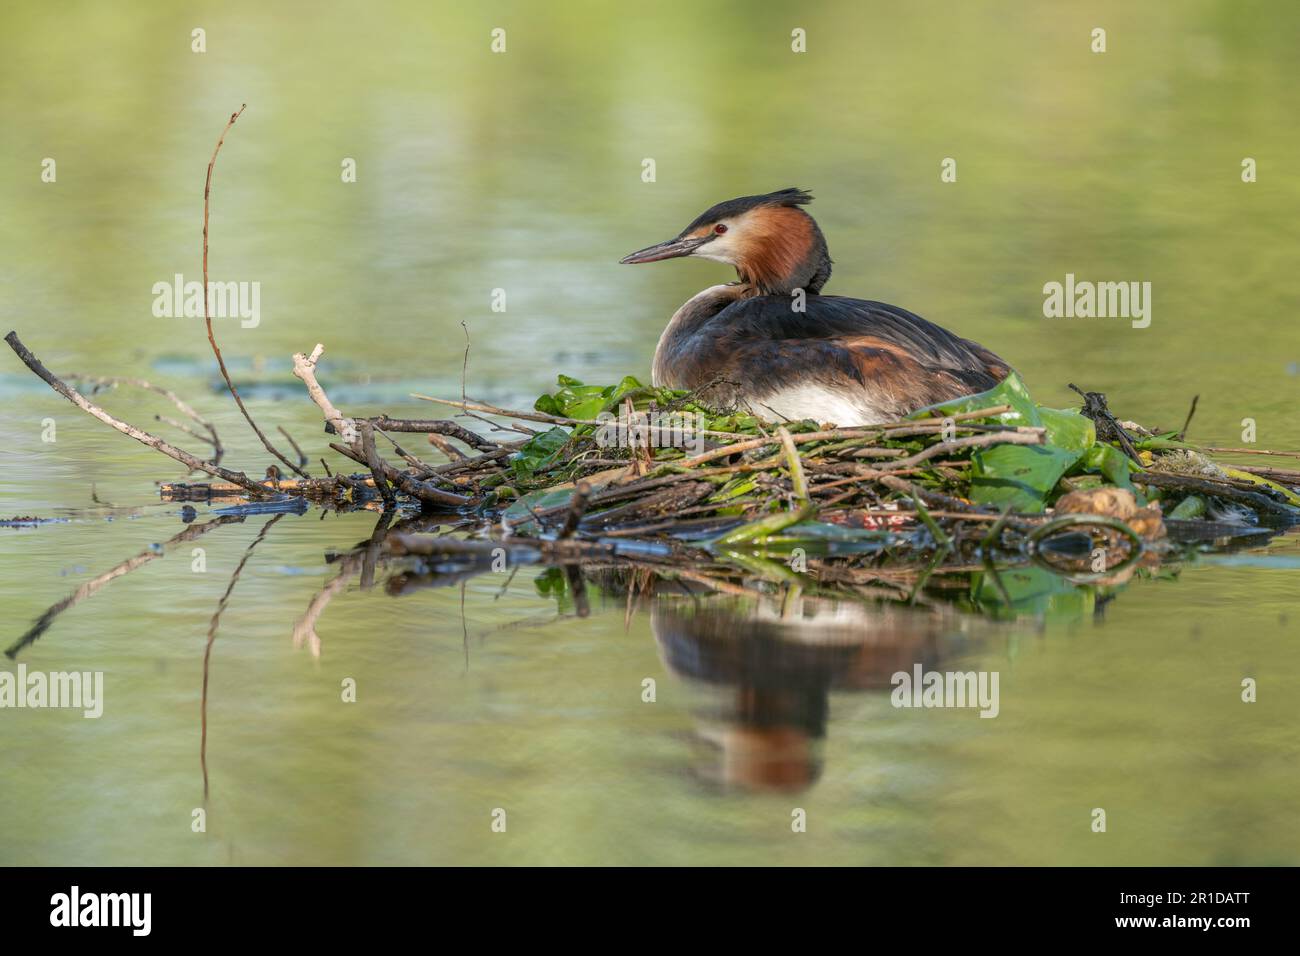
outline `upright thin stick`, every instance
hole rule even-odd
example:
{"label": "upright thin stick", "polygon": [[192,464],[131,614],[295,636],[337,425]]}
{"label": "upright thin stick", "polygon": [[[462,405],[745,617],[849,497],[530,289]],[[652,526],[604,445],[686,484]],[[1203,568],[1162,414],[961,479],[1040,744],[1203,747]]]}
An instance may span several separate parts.
{"label": "upright thin stick", "polygon": [[809,499],[807,482],[799,454],[789,431],[783,426],[778,428],[778,435],[786,455],[787,464],[790,472],[793,493],[796,500],[802,504],[807,504]]}
{"label": "upright thin stick", "polygon": [[241,413],[267,450],[284,464],[301,477],[310,477],[305,471],[274,447],[252,418],[245,406],[227,370],[219,347],[215,339],[210,311],[208,275],[209,219],[211,185],[216,159],[228,131],[246,108],[246,103],[237,112],[233,113],[225,126],[215,147],[208,167],[205,184],[202,247],[202,262],[205,321],[208,339],[219,366],[223,378]]}

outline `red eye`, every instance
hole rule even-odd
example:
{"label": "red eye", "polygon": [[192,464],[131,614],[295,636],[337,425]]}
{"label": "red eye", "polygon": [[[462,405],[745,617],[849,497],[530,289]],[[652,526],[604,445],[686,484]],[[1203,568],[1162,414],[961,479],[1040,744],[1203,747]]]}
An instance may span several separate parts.
{"label": "red eye", "polygon": [[727,226],[720,223],[714,226],[714,233],[719,235],[724,234],[728,231]]}

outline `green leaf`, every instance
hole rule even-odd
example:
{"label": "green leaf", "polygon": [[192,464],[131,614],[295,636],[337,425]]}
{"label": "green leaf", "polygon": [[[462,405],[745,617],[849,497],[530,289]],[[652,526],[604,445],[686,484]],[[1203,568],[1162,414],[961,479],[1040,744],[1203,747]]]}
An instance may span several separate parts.
{"label": "green leaf", "polygon": [[754,490],[757,484],[755,475],[738,475],[709,497],[709,502],[713,503],[726,501],[744,496]]}
{"label": "green leaf", "polygon": [[1187,450],[1200,451],[1200,447],[1184,441],[1180,441],[1166,435],[1167,436],[1155,436],[1133,441],[1133,447],[1139,451],[1148,450],[1152,451],[1167,450]]}
{"label": "green leaf", "polygon": [[592,420],[605,409],[607,402],[606,397],[600,390],[593,395],[584,398],[579,397],[566,406],[561,414],[566,417],[585,420]]}
{"label": "green leaf", "polygon": [[1037,446],[1002,444],[979,450],[972,455],[971,501],[1032,513],[1043,511],[1048,496],[1063,475],[1095,442],[1095,430],[1092,422],[1077,412],[1036,406],[1018,375],[1013,372],[995,387],[983,392],[919,410],[908,418],[938,418],[1000,405],[1012,406],[1009,411],[982,420],[1016,426],[1042,427],[1046,428],[1046,444]]}
{"label": "green leaf", "polygon": [[510,504],[503,515],[508,523],[514,525],[531,518],[534,511],[542,511],[568,503],[574,494],[572,486],[559,489],[551,490],[544,489],[526,494]]}
{"label": "green leaf", "polygon": [[1050,493],[1067,470],[1079,457],[1078,453],[1048,445],[1035,446],[1002,444],[979,450],[972,457],[971,501],[1003,508],[1009,505],[1016,511],[1031,513],[1041,512]]}
{"label": "green leaf", "polygon": [[1204,516],[1207,510],[1207,501],[1199,495],[1189,495],[1180,502],[1165,516],[1171,520],[1191,520]]}
{"label": "green leaf", "polygon": [[519,454],[510,462],[516,477],[529,478],[544,467],[554,463],[555,457],[568,441],[569,432],[557,426],[534,437],[520,448]]}
{"label": "green leaf", "polygon": [[727,532],[710,542],[713,546],[728,548],[767,537],[808,519],[814,514],[816,509],[808,504],[796,510],[777,512],[757,519],[736,529]]}
{"label": "green leaf", "polygon": [[1131,479],[1132,473],[1138,470],[1138,466],[1121,451],[1108,443],[1095,443],[1081,459],[1076,470],[1088,472],[1100,473],[1110,483],[1135,492]]}
{"label": "green leaf", "polygon": [[634,376],[626,376],[617,385],[607,386],[586,385],[574,378],[561,374],[557,378],[558,389],[554,393],[541,395],[534,403],[534,410],[561,417],[589,420],[595,419],[601,412],[611,407],[626,395],[644,387]]}
{"label": "green leaf", "polygon": [[1005,424],[1035,426],[1042,425],[1038,410],[1018,374],[1012,371],[998,385],[986,391],[924,408],[909,415],[908,419],[929,418],[938,418],[1000,405],[1011,405],[1010,411],[991,417],[986,420]]}
{"label": "green leaf", "polygon": [[1076,410],[1061,410],[1039,406],[1037,410],[1042,424],[1047,430],[1046,439],[1048,444],[1066,451],[1071,451],[1081,456],[1094,446],[1096,442],[1095,424]]}
{"label": "green leaf", "polygon": [[549,394],[542,394],[534,403],[534,410],[550,415],[563,416],[563,407],[555,397]]}

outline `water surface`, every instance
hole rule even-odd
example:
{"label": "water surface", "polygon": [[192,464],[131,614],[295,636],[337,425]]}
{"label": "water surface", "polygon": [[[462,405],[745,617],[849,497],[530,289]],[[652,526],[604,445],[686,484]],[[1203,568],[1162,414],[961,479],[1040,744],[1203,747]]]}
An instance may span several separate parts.
{"label": "water surface", "polygon": [[[287,427],[315,457],[326,450],[318,414],[289,372],[291,353],[326,343],[321,380],[349,414],[429,415],[408,393],[459,395],[467,334],[469,392],[504,405],[525,405],[561,371],[595,383],[643,375],[666,316],[694,291],[729,277],[716,263],[618,267],[619,256],[673,234],[716,200],[793,185],[810,186],[837,265],[828,291],[896,302],[987,344],[1015,364],[1040,402],[1070,404],[1069,382],[1107,392],[1120,415],[1176,428],[1199,393],[1193,440],[1237,446],[1249,418],[1263,447],[1300,448],[1296,247],[1300,184],[1287,165],[1300,148],[1294,66],[1300,23],[1291,4],[1199,1],[1169,6],[751,4],[379,4],[361,11],[233,2],[196,13],[171,5],[7,4],[0,36],[1,295],[9,328],[57,372],[142,376],[178,390],[219,427],[230,462],[258,474],[269,461],[222,393],[199,322],[152,316],[153,283],[198,276],[202,177],[221,122],[246,101],[218,162],[212,222],[212,278],[261,282],[261,323],[217,325],[232,370],[260,422]],[[585,617],[551,569],[410,580],[408,567],[357,568],[296,646],[295,623],[374,529],[377,515],[311,513],[225,522],[120,576],[57,616],[46,633],[2,667],[105,672],[105,714],[98,721],[60,710],[0,712],[0,863],[478,863],[1297,863],[1300,657],[1296,534],[1229,554],[1186,559],[1102,591],[1025,578],[1012,610],[978,604],[968,579],[936,585],[919,606],[787,597],[746,581],[747,594],[696,594],[592,572]],[[0,513],[69,520],[0,532],[6,646],[54,603],[188,527],[154,487],[180,468],[79,413],[10,358],[0,361]],[[888,674],[914,663],[1001,673],[1000,715],[891,707]],[[1153,282],[1153,323],[1043,318],[1042,285],[1065,277]],[[186,441],[152,416],[173,411],[141,392],[98,395],[120,417]],[[508,53],[489,53],[489,30],[507,27]],[[1110,51],[1091,54],[1088,32],[1106,26]],[[808,30],[808,54],[789,52],[792,28]],[[957,158],[958,182],[940,183],[940,160]],[[1241,183],[1242,158],[1258,160],[1259,182]],[[208,53],[189,51],[194,26],[207,29]],[[1240,701],[1244,677],[1259,681],[1258,703]],[[343,158],[357,159],[358,182],[339,181]],[[57,182],[40,182],[42,158],[57,159]],[[207,833],[191,832],[193,809],[207,808]],[[215,630],[212,615],[247,557]],[[1096,807],[1107,810],[1108,833],[1089,828]],[[793,809],[807,811],[807,833],[791,832]],[[507,832],[491,832],[493,809],[506,810]]]}

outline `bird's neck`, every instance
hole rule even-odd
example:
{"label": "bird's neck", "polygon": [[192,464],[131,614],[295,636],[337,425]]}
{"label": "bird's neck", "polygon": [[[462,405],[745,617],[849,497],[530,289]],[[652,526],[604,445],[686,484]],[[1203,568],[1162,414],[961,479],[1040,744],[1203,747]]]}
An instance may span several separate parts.
{"label": "bird's neck", "polygon": [[824,236],[814,219],[802,210],[786,207],[775,207],[761,211],[752,220],[752,232],[741,248],[734,264],[741,283],[751,286],[760,294],[789,295],[798,290],[811,294],[818,294],[830,276],[832,263]]}
{"label": "bird's neck", "polygon": [[702,350],[692,347],[691,338],[714,316],[733,302],[759,294],[754,287],[740,282],[710,287],[702,291],[683,304],[672,317],[662,333],[657,346],[652,367],[652,382],[655,387],[664,387],[689,389],[697,387],[705,371],[699,367]]}

